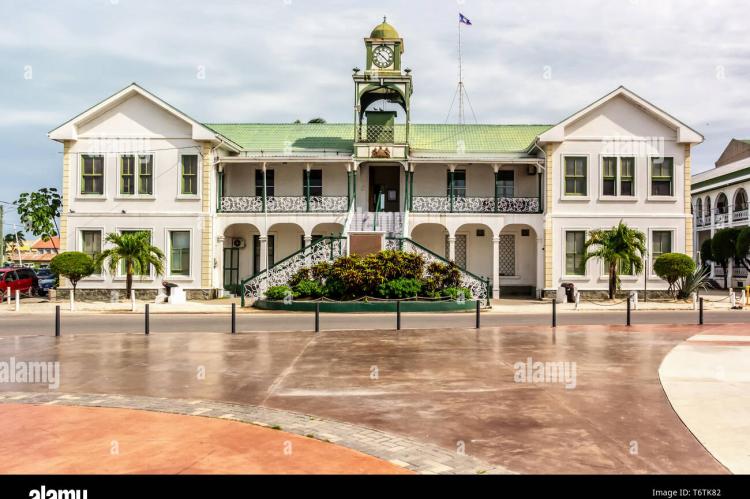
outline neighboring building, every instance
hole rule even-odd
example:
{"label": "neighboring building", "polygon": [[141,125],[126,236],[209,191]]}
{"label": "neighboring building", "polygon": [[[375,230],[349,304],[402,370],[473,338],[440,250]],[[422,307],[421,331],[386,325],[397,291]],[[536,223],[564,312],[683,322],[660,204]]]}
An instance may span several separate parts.
{"label": "neighboring building", "polygon": [[[600,263],[581,264],[584,240],[591,229],[611,227],[622,220],[648,234],[649,253],[693,252],[689,194],[691,149],[703,136],[622,86],[555,125],[411,124],[412,72],[401,65],[405,44],[393,27],[383,22],[365,39],[366,67],[354,71],[354,124],[210,124],[198,122],[134,83],[52,131],[49,137],[63,144],[63,213],[61,227],[63,248],[94,254],[101,250],[107,232],[147,230],[169,257],[165,279],[181,283],[192,296],[207,296],[296,254],[268,274],[287,275],[296,266],[352,246],[313,244],[319,236],[382,233],[392,237],[404,237],[490,281],[492,296],[520,293],[536,295],[553,292],[564,282],[574,282],[583,290],[606,290],[606,273]],[[665,289],[665,284],[653,275],[649,264],[648,277],[621,278],[625,289]],[[78,287],[101,289],[122,288],[123,275],[90,277]],[[160,287],[156,276],[145,276],[136,283],[137,289]],[[396,239],[388,239],[387,247],[403,244]],[[424,251],[408,240],[406,248]]]}
{"label": "neighboring building", "polygon": [[6,260],[16,265],[30,266],[36,268],[40,268],[47,267],[56,254],[60,247],[60,241],[59,237],[54,237],[47,241],[40,239],[35,241],[30,245],[22,245],[19,251],[15,249],[6,254]]}
{"label": "neighboring building", "polygon": [[[695,221],[694,248],[696,260],[700,258],[699,252],[702,243],[713,236],[716,230],[727,227],[744,227],[748,225],[748,191],[750,191],[750,140],[732,139],[716,162],[713,169],[694,175],[692,179],[692,202]],[[748,280],[747,269],[741,265],[734,265],[730,262],[727,271],[731,277],[728,281],[729,285],[735,287],[744,287]],[[724,276],[722,267],[711,264],[711,276],[723,285]]]}

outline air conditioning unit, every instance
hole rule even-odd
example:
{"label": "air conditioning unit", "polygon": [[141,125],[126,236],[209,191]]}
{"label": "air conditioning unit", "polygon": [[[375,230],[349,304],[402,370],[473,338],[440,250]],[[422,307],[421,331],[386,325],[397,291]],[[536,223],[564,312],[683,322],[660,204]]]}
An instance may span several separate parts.
{"label": "air conditioning unit", "polygon": [[232,238],[231,240],[231,244],[232,248],[243,248],[246,246],[245,239],[243,238]]}
{"label": "air conditioning unit", "polygon": [[527,174],[530,175],[536,175],[537,173],[537,166],[535,165],[529,165],[527,169]]}

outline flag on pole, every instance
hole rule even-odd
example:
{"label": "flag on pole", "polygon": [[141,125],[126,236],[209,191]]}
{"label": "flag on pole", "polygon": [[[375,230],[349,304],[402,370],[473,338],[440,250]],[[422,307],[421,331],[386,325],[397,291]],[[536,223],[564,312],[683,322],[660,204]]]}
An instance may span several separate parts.
{"label": "flag on pole", "polygon": [[471,25],[472,25],[471,21],[461,13],[459,13],[459,23],[462,23],[470,26]]}

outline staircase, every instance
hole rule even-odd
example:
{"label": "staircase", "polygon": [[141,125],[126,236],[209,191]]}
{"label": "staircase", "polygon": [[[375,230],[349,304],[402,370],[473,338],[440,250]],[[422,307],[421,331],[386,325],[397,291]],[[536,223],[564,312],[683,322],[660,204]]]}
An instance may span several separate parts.
{"label": "staircase", "polygon": [[352,221],[348,232],[385,232],[387,237],[398,237],[402,236],[404,218],[404,214],[400,212],[371,212],[363,211],[359,209],[352,214]]}

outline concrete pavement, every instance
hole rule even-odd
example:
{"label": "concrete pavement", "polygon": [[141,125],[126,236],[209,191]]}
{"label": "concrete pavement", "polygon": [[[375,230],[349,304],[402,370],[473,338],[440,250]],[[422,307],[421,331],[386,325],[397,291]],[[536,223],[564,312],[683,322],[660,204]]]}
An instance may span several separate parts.
{"label": "concrete pavement", "polygon": [[750,474],[750,366],[750,334],[747,330],[727,329],[711,331],[691,337],[686,342],[676,346],[665,358],[659,370],[660,379],[671,404],[684,423],[713,456],[735,474]]}

